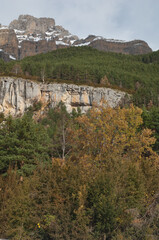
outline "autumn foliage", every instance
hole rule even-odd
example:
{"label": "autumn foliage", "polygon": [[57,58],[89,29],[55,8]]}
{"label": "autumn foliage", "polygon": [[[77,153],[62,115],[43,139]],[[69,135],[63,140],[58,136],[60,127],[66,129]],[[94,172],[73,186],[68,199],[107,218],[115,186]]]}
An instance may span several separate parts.
{"label": "autumn foliage", "polygon": [[[4,238],[29,240],[34,239],[52,240],[71,239],[85,240],[128,239],[132,240],[147,239],[149,235],[156,237],[159,233],[158,211],[159,177],[159,158],[156,152],[152,151],[152,145],[156,142],[150,129],[142,129],[142,110],[132,105],[128,108],[119,108],[113,109],[106,106],[94,107],[89,111],[87,115],[75,114],[66,114],[63,105],[60,118],[60,109],[56,109],[48,115],[48,119],[43,120],[44,126],[43,130],[47,130],[50,141],[47,146],[48,156],[50,156],[50,161],[43,161],[39,158],[39,164],[36,159],[36,167],[32,173],[21,178],[19,174],[20,170],[16,164],[8,168],[7,173],[0,176],[0,237]],[[36,137],[37,141],[44,146],[38,136],[37,127],[32,127],[31,130]],[[64,142],[66,147],[65,156],[63,153]],[[39,135],[43,131],[41,124]],[[22,135],[17,135],[18,139]],[[0,154],[2,154],[2,149],[0,149]],[[20,154],[23,156],[22,149]],[[13,146],[11,151],[14,152]],[[51,125],[53,129],[51,132]]]}

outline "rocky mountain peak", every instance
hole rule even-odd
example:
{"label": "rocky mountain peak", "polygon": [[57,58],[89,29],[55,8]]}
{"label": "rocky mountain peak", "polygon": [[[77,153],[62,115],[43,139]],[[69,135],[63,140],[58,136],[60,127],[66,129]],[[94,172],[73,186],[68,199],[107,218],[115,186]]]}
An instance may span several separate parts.
{"label": "rocky mountain peak", "polygon": [[58,25],[56,27],[55,22],[56,21],[52,18],[36,18],[32,16],[28,15],[20,15],[18,19],[19,20],[14,20],[10,23],[9,28],[15,31],[17,38],[19,42],[19,48],[21,48],[21,44],[22,42],[28,40],[26,41],[37,42],[42,40],[51,41],[56,41],[56,45],[63,45],[67,46],[72,45],[72,40],[73,42],[77,40],[78,40],[78,36],[72,35],[69,31]]}
{"label": "rocky mountain peak", "polygon": [[28,15],[20,15],[18,19],[19,20],[14,20],[10,23],[9,28],[12,29],[18,30],[20,31],[24,31],[25,34],[43,34],[50,28],[55,26],[55,20],[52,18],[36,18],[32,16]]}

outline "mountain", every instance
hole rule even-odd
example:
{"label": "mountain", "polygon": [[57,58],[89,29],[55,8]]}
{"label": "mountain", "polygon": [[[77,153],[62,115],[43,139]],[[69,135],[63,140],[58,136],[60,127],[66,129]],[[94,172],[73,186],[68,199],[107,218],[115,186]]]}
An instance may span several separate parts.
{"label": "mountain", "polygon": [[107,52],[113,52],[136,55],[140,54],[151,53],[152,51],[146,42],[140,40],[136,40],[128,42],[126,42],[119,40],[110,39],[106,39],[102,37],[91,35],[84,39],[79,39],[78,36],[72,34],[61,26],[55,24],[55,20],[52,18],[36,18],[32,16],[28,15],[20,15],[18,20],[13,20],[8,26],[4,26],[0,25],[0,48],[6,53],[11,55],[11,59],[21,59],[27,56],[32,56],[40,53],[44,53],[61,48],[65,48],[73,46],[90,46],[99,50]]}

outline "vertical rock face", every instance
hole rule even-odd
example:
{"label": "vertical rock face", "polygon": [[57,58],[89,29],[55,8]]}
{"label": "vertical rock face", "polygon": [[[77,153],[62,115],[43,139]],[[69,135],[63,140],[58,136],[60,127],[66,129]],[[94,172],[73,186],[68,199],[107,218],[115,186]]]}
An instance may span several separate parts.
{"label": "vertical rock face", "polygon": [[26,40],[21,43],[21,48],[19,48],[19,59],[21,59],[27,56],[31,56],[42,53],[46,53],[50,51],[56,50],[57,49],[56,44],[54,40],[51,41],[41,40],[37,42],[27,41]]}
{"label": "vertical rock face", "polygon": [[9,62],[11,60],[9,54],[4,52],[1,48],[0,51],[0,59],[2,59],[6,62]]}
{"label": "vertical rock face", "polygon": [[107,40],[107,41],[100,39],[99,40],[95,40],[90,43],[89,46],[90,46],[97,49],[101,51],[109,52],[113,52],[120,53],[136,55],[145,53],[144,54],[152,52],[152,51],[146,42],[140,40],[136,40],[128,42],[115,42]]}
{"label": "vertical rock face", "polygon": [[2,49],[9,54],[12,55],[17,58],[18,56],[18,41],[15,33],[14,30],[10,29],[2,29],[4,28],[0,29],[0,48]]}
{"label": "vertical rock face", "polygon": [[14,20],[10,23],[9,27],[10,29],[14,29],[22,31],[25,31],[25,34],[39,34],[43,33],[44,34],[48,29],[49,28],[55,26],[55,20],[52,18],[36,18],[32,16],[28,15],[20,15],[18,19],[19,20]]}
{"label": "vertical rock face", "polygon": [[71,84],[72,85],[64,84],[55,84],[57,83],[49,84],[39,84],[31,81],[18,78],[14,79],[9,77],[0,77],[0,112],[2,112],[6,115],[10,114],[14,116],[21,115],[25,112],[28,107],[32,106],[35,101],[40,101],[46,106],[55,107],[58,103],[62,101],[65,105],[69,113],[74,109],[81,108],[82,113],[86,113],[88,109],[90,109],[93,104],[99,105],[106,101],[111,107],[115,107],[121,104],[126,98],[127,94],[118,90],[114,90],[109,88],[95,88],[87,86],[79,86]]}

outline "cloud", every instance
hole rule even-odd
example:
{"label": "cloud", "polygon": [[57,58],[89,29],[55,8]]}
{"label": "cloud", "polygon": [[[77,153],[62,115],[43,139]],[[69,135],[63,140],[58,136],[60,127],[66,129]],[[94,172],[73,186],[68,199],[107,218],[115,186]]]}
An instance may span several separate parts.
{"label": "cloud", "polygon": [[104,0],[52,0],[6,0],[1,3],[0,14],[0,22],[3,24],[9,24],[13,19],[17,19],[20,14],[29,14],[38,17],[51,17],[55,19],[57,25],[61,25],[72,33],[77,35],[80,37],[85,37],[89,34],[101,35],[107,38],[114,38],[126,40],[141,39],[147,41],[154,50],[159,48],[158,40],[159,36],[158,26],[159,18],[158,14],[159,10],[159,1],[157,0]]}
{"label": "cloud", "polygon": [[65,26],[71,29],[75,32],[78,32],[78,35],[82,36],[84,35],[88,35],[88,33],[94,33],[94,32],[99,35],[103,33],[105,30],[105,34],[115,27],[116,23],[114,22],[113,17],[114,16],[119,13],[120,7],[120,3],[124,1],[122,0],[117,0],[113,1],[105,0],[100,0],[94,1],[90,0],[72,1],[74,0],[66,1],[65,1],[64,5],[61,4],[62,0],[60,1],[59,2],[60,6],[64,6],[57,9],[59,13],[60,14],[56,17],[56,21],[65,23]]}

